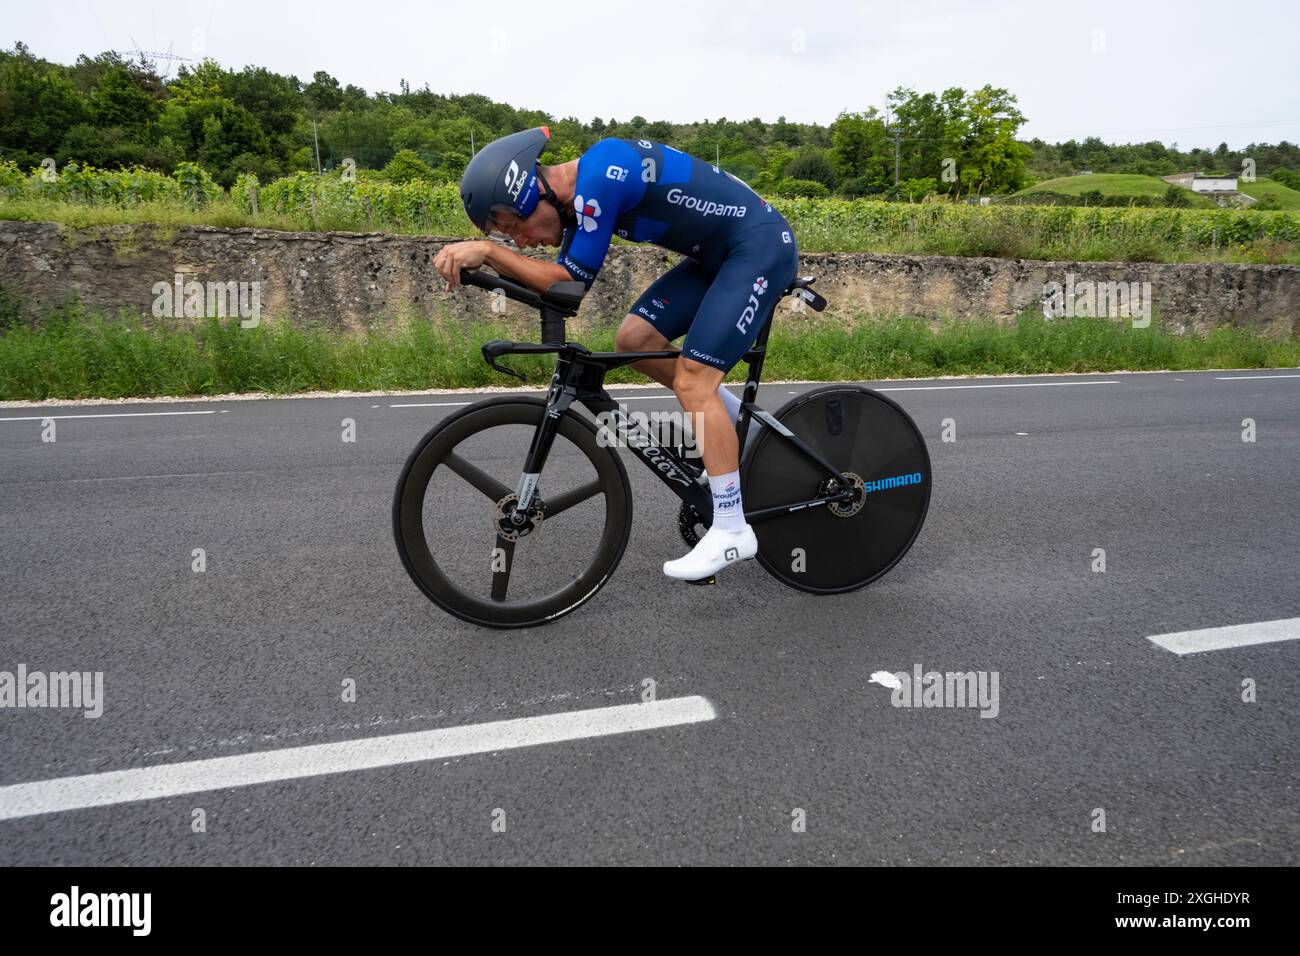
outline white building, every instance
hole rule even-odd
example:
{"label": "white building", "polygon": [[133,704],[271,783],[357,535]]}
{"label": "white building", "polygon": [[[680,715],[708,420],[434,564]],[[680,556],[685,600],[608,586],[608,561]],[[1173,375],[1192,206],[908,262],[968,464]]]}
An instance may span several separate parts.
{"label": "white building", "polygon": [[1237,177],[1233,175],[1208,175],[1198,172],[1186,172],[1163,177],[1164,181],[1189,189],[1197,193],[1210,194],[1235,193],[1237,189]]}

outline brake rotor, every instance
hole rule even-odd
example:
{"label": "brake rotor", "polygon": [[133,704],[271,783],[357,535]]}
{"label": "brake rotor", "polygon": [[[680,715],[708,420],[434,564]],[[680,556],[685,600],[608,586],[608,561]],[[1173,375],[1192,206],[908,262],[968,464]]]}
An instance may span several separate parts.
{"label": "brake rotor", "polygon": [[539,496],[534,494],[524,521],[517,525],[512,519],[517,513],[514,506],[517,501],[517,495],[512,492],[496,503],[494,510],[494,522],[501,538],[512,542],[541,528],[544,517],[544,504]]}
{"label": "brake rotor", "polygon": [[[847,471],[842,473],[844,477],[851,479],[850,484],[854,492],[854,497],[848,502],[831,502],[827,506],[829,512],[838,517],[852,517],[860,511],[865,503],[866,497],[863,478],[853,472]],[[838,482],[829,478],[823,487],[821,494],[834,494],[838,492]]]}

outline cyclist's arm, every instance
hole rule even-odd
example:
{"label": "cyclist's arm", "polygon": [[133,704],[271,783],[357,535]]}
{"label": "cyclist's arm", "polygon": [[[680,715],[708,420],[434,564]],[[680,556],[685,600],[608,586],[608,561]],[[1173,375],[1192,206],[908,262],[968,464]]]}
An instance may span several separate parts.
{"label": "cyclist's arm", "polygon": [[578,221],[567,229],[556,261],[566,270],[570,279],[583,282],[589,290],[603,264],[612,241],[616,219],[623,210],[633,208],[645,192],[635,151],[618,139],[608,138],[597,142],[579,160],[575,185],[575,209]]}
{"label": "cyclist's arm", "polygon": [[545,292],[552,284],[573,279],[568,270],[557,262],[532,258],[520,254],[506,247],[491,243],[484,262],[499,274],[518,281],[536,292]]}

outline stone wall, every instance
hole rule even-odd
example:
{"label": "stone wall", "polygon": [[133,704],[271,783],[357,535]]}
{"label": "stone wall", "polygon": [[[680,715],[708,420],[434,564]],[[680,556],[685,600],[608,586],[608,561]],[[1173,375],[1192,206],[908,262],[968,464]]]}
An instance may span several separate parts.
{"label": "stone wall", "polygon": [[[474,288],[448,295],[430,263],[447,238],[349,233],[292,233],[243,228],[188,227],[166,231],[143,225],[69,230],[50,223],[0,222],[0,287],[33,320],[73,295],[89,308],[151,317],[158,283],[173,284],[176,275],[202,282],[260,282],[261,315],[268,321],[289,319],[353,330],[409,311],[428,315],[445,303],[468,318],[485,314],[486,295]],[[1011,319],[1024,310],[1040,308],[1047,283],[1117,282],[1149,284],[1155,320],[1166,326],[1199,331],[1222,325],[1244,326],[1277,334],[1300,334],[1300,266],[1059,262],[855,253],[803,253],[800,273],[818,275],[817,289],[832,303],[827,318],[869,315]],[[680,257],[655,247],[616,245],[581,309],[580,319],[616,323],[642,289]],[[816,314],[806,311],[796,320],[812,320]],[[552,254],[530,253],[551,260]]]}

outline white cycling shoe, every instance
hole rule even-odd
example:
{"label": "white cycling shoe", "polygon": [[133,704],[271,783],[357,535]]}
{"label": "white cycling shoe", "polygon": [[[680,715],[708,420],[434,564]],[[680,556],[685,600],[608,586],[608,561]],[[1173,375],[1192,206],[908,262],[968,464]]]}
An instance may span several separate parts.
{"label": "white cycling shoe", "polygon": [[695,581],[712,577],[716,572],[733,563],[753,558],[757,551],[757,540],[751,526],[747,524],[739,531],[726,531],[711,527],[704,535],[690,553],[681,558],[663,563],[663,571],[668,577],[680,580]]}

